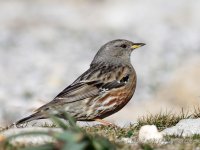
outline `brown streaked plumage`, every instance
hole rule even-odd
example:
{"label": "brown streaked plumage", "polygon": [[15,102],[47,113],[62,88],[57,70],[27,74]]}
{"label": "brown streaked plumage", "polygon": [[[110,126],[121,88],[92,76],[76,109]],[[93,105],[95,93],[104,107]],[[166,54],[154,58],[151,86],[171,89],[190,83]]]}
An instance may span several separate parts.
{"label": "brown streaked plumage", "polygon": [[134,93],[136,86],[136,74],[134,69],[131,64],[130,57],[133,50],[146,44],[141,43],[134,43],[130,41],[121,39],[117,39],[109,42],[102,46],[94,58],[90,66],[90,68],[71,84],[55,97],[52,101],[37,109],[34,114],[27,117],[16,122],[16,126],[17,125],[34,120],[48,118],[47,114],[51,113],[55,114],[60,117],[62,117],[61,112],[66,112],[70,115],[74,117],[78,121],[98,121],[104,124],[109,124],[102,119],[115,113],[124,107],[129,101],[132,97]]}

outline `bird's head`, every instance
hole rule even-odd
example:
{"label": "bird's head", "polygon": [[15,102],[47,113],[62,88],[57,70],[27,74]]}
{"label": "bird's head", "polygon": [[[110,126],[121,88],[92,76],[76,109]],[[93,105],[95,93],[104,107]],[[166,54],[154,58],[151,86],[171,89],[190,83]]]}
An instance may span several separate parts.
{"label": "bird's head", "polygon": [[98,63],[103,61],[104,62],[111,62],[117,63],[126,62],[130,63],[130,56],[133,50],[135,50],[135,49],[145,45],[144,43],[136,43],[126,40],[122,39],[118,39],[109,42],[103,45],[99,50],[94,59],[92,63]]}

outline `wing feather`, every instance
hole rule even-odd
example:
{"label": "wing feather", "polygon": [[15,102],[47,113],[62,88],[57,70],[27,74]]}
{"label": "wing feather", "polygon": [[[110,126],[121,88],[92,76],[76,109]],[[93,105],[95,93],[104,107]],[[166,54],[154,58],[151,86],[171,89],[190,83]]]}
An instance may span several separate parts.
{"label": "wing feather", "polygon": [[[128,78],[126,73],[121,80],[118,81],[115,76],[115,78],[109,80],[109,82],[106,82],[102,80],[95,80],[92,81],[88,79],[87,80],[83,80],[87,78],[86,77],[90,76],[94,79],[94,76],[91,75],[96,74],[94,75],[98,74],[96,71],[95,73],[93,68],[90,68],[72,84],[66,88],[53,99],[54,100],[50,102],[36,110],[36,112],[46,110],[53,106],[53,107],[56,105],[61,105],[78,101],[83,100],[87,98],[93,98],[98,96],[102,94],[102,92],[105,92],[110,90],[119,88],[125,85],[127,81],[125,82],[124,83],[124,78]],[[95,69],[98,71],[99,71],[99,69]]]}

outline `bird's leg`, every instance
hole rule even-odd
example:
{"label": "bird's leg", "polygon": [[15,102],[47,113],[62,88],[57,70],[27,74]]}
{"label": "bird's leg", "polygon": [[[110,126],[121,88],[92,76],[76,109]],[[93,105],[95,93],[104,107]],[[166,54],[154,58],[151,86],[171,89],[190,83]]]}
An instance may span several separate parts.
{"label": "bird's leg", "polygon": [[108,125],[106,126],[110,125],[111,126],[112,125],[113,127],[114,124],[110,122],[100,119],[96,119],[94,120],[103,124],[104,125]]}

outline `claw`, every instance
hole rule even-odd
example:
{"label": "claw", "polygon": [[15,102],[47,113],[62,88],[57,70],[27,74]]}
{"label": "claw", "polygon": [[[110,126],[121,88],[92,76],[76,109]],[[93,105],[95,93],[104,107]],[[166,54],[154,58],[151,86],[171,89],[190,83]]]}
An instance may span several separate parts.
{"label": "claw", "polygon": [[103,124],[103,125],[110,126],[116,126],[112,123],[101,119],[96,119],[94,120]]}

